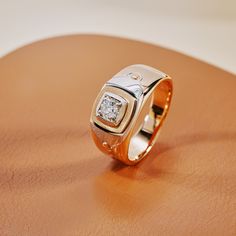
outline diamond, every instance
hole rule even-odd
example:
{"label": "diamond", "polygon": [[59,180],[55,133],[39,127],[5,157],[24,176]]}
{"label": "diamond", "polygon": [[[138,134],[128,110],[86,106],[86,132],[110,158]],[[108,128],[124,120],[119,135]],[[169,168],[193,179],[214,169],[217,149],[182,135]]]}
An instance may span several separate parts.
{"label": "diamond", "polygon": [[126,105],[126,104],[125,100],[121,97],[117,95],[110,93],[105,93],[102,97],[98,105],[97,111],[96,113],[97,117],[101,118],[104,122],[105,121],[111,125],[118,125],[121,120],[123,117],[124,109]]}

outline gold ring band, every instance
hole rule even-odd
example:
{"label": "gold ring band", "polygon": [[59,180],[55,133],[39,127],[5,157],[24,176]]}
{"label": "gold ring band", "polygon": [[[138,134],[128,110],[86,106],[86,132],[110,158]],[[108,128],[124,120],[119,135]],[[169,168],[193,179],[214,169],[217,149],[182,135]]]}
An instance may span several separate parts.
{"label": "gold ring band", "polygon": [[173,87],[172,80],[169,76],[162,72],[151,67],[143,65],[132,65],[123,69],[110,79],[105,84],[98,95],[93,106],[90,121],[92,136],[97,146],[101,151],[122,162],[129,165],[133,165],[143,159],[151,149],[155,142],[159,133],[161,127],[169,109],[172,96]]}

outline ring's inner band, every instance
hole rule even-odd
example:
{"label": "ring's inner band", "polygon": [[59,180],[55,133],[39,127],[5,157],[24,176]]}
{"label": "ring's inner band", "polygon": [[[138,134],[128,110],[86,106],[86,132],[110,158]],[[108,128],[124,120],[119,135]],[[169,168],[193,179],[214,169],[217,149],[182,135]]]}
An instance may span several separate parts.
{"label": "ring's inner band", "polygon": [[132,161],[136,161],[143,157],[151,148],[154,143],[156,137],[159,129],[160,128],[168,110],[171,98],[172,92],[172,85],[170,80],[163,80],[157,85],[152,94],[145,104],[142,111],[141,111],[136,124],[131,135],[132,136],[130,142],[128,150],[128,158]]}

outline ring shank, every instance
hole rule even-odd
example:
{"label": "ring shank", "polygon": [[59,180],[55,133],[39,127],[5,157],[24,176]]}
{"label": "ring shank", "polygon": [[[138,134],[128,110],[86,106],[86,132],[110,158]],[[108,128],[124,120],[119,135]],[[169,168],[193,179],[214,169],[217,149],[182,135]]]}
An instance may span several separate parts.
{"label": "ring shank", "polygon": [[142,120],[141,126],[138,122],[134,127],[139,127],[133,129],[130,136],[131,136],[128,149],[128,157],[130,161],[138,161],[141,159],[149,152],[155,141],[159,132],[161,126],[165,118],[168,111],[171,100],[172,92],[172,81],[169,79],[162,79],[156,86],[149,100],[144,106],[144,113],[140,112],[140,117],[138,118]]}

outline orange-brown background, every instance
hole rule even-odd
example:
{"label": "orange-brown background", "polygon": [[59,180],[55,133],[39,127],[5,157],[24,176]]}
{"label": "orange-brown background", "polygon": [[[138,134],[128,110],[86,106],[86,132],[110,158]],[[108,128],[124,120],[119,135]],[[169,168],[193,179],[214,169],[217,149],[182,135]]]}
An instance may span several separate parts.
{"label": "orange-brown background", "polygon": [[[175,52],[155,46],[129,40],[108,37],[83,35],[56,38],[43,41],[27,46],[12,53],[0,60],[0,235],[178,235],[236,235],[236,227],[236,76],[202,62]],[[89,119],[91,107],[97,93],[104,82],[123,67],[137,63],[143,63],[160,69],[173,77],[175,89],[171,110],[156,145],[147,159],[134,167],[125,166],[106,157],[97,150],[90,137],[89,130]]]}

